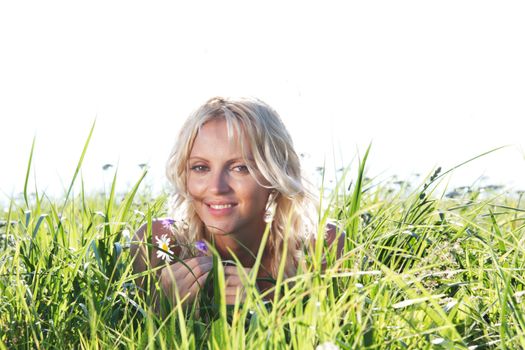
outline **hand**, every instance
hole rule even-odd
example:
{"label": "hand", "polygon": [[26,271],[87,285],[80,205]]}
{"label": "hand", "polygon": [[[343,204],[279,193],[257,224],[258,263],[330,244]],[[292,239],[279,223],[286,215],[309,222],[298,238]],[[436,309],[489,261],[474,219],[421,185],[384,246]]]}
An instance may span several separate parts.
{"label": "hand", "polygon": [[[236,295],[238,290],[239,292],[240,303],[244,301],[246,297],[246,291],[244,286],[243,281],[247,282],[245,277],[239,275],[238,266],[224,266],[225,288],[225,297],[227,305],[231,305],[235,304]],[[251,268],[244,268],[246,275],[250,274]]]}
{"label": "hand", "polygon": [[208,275],[213,266],[213,258],[210,256],[201,256],[184,260],[184,265],[181,261],[162,269],[160,279],[162,288],[165,294],[172,300],[174,305],[177,301],[176,294],[177,290],[180,298],[184,304],[193,302],[203,286]]}

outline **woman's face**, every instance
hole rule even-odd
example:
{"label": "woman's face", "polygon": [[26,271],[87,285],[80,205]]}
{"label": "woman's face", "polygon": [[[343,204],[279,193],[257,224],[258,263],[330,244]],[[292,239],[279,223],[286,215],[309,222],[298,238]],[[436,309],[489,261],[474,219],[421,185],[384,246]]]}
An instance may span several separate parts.
{"label": "woman's face", "polygon": [[[240,148],[239,135],[235,134],[232,140],[228,138],[225,118],[215,118],[203,125],[196,137],[189,159],[187,184],[189,193],[193,201],[193,206],[209,232],[215,234],[233,234],[235,238],[243,240],[261,236],[266,226],[263,217],[268,196],[269,190],[259,185],[248,169]],[[251,153],[248,153],[248,159],[251,159]],[[244,145],[248,144],[244,139]]]}

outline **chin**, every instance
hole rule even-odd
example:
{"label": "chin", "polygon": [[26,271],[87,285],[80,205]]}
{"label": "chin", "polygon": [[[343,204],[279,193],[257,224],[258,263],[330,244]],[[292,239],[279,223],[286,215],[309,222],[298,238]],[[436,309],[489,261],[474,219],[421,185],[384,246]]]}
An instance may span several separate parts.
{"label": "chin", "polygon": [[234,227],[221,225],[217,224],[209,223],[211,224],[205,224],[207,228],[208,232],[214,235],[226,235],[230,234],[234,231]]}

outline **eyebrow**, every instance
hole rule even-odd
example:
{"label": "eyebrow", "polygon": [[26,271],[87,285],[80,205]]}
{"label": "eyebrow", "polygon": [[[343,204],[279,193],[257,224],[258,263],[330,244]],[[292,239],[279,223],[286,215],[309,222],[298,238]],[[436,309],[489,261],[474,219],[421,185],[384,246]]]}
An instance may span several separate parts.
{"label": "eyebrow", "polygon": [[[247,161],[255,163],[255,160],[251,157],[244,159],[246,158],[240,157],[235,157],[228,160],[227,161],[227,162],[244,161],[248,160]],[[204,157],[198,156],[193,156],[188,158],[188,161],[197,160],[209,161],[209,159]]]}

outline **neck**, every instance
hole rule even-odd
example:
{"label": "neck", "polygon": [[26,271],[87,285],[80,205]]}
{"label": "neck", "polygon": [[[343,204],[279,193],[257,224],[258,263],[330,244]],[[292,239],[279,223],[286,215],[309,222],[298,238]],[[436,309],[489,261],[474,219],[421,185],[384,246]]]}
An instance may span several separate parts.
{"label": "neck", "polygon": [[[250,246],[243,243],[244,246],[231,237],[223,236],[216,237],[215,242],[215,246],[220,255],[223,260],[234,260],[232,253],[235,255],[243,267],[252,267],[255,263],[261,240],[259,239]],[[271,268],[271,256],[270,256],[267,248],[265,248],[265,252],[263,252],[261,263],[258,270],[258,277],[272,277]],[[266,290],[269,286],[273,286],[273,283],[258,282],[259,288]]]}
{"label": "neck", "polygon": [[215,242],[215,246],[222,259],[227,260],[233,260],[233,255],[240,261],[243,266],[249,267],[253,266],[260,246],[261,238],[259,237],[254,237],[254,239],[249,242],[243,242],[241,241],[233,235],[214,235]]}

